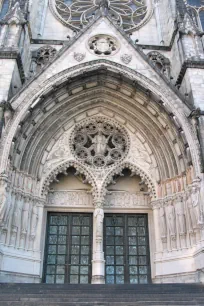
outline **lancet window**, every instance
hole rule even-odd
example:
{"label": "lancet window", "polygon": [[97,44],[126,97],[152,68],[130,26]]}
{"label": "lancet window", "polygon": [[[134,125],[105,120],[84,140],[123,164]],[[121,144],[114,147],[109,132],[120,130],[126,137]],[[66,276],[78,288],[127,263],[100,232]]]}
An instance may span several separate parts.
{"label": "lancet window", "polygon": [[204,0],[189,0],[187,1],[189,14],[190,14],[197,27],[202,31],[204,30]]}
{"label": "lancet window", "polygon": [[4,17],[8,11],[10,2],[9,0],[2,0],[4,1],[0,1],[0,19]]}

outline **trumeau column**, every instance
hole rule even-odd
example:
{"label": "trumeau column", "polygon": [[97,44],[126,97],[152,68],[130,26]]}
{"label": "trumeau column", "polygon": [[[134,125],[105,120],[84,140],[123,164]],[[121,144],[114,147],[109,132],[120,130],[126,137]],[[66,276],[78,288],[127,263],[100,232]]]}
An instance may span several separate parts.
{"label": "trumeau column", "polygon": [[92,283],[95,284],[104,284],[105,282],[105,276],[104,278],[105,272],[105,264],[103,248],[103,227],[104,215],[103,204],[101,203],[97,203],[95,207],[94,213],[93,216],[93,250],[92,271]]}

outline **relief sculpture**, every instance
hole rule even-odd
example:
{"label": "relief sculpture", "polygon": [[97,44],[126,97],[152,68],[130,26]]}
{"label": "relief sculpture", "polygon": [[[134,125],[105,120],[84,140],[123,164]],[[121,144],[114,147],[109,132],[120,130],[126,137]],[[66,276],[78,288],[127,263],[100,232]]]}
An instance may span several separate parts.
{"label": "relief sculpture", "polygon": [[56,191],[54,192],[50,192],[48,196],[48,207],[49,205],[54,206],[82,206],[87,206],[91,207],[93,205],[92,202],[92,196],[85,191]]}

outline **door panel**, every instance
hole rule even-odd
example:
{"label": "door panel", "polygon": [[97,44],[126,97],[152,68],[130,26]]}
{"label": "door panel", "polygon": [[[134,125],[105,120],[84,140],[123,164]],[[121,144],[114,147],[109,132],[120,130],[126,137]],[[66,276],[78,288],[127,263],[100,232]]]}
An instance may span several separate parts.
{"label": "door panel", "polygon": [[148,222],[146,214],[106,214],[104,222],[104,250],[106,263],[106,267],[105,271],[107,284],[117,284],[130,283],[134,284],[139,283],[148,283],[151,281],[150,276],[151,275],[150,270],[149,245],[148,236]]}
{"label": "door panel", "polygon": [[46,244],[45,252],[44,271],[44,282],[49,283],[91,283],[91,271],[92,239],[92,214],[63,213],[65,214],[57,213],[48,213],[48,220]]}

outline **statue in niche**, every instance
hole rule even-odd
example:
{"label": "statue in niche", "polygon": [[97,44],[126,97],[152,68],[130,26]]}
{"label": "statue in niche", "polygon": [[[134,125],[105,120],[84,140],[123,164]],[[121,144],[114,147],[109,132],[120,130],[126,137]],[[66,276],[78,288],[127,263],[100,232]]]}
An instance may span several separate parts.
{"label": "statue in niche", "polygon": [[199,199],[200,193],[198,188],[194,186],[193,188],[192,186],[192,190],[191,194],[189,191],[187,198],[187,205],[189,210],[189,214],[191,225],[193,229],[194,230],[198,228],[199,221],[200,215],[199,203]]}
{"label": "statue in niche", "polygon": [[[13,205],[12,201],[12,197],[11,194],[7,203],[6,201],[4,208],[5,208],[2,213],[2,218],[3,224],[5,229],[7,229],[9,225],[9,223],[12,217]],[[7,204],[8,202],[8,206]]]}
{"label": "statue in niche", "polygon": [[38,222],[39,215],[38,214],[38,208],[36,204],[33,207],[32,211],[31,222],[31,236],[35,237],[36,235],[37,226]]}
{"label": "statue in niche", "polygon": [[96,155],[104,155],[106,151],[107,147],[107,145],[109,138],[106,138],[103,134],[101,130],[100,129],[97,135],[93,137],[92,141],[93,143],[93,147]]}
{"label": "statue in niche", "polygon": [[160,207],[159,212],[160,220],[161,236],[162,240],[166,240],[167,234],[166,220],[165,216],[165,212],[164,207]]}
{"label": "statue in niche", "polygon": [[175,209],[173,205],[173,201],[170,201],[170,203],[167,207],[166,209],[167,213],[168,226],[171,238],[174,239],[176,238],[176,230],[175,213]]}
{"label": "statue in niche", "polygon": [[186,220],[184,208],[183,201],[182,197],[178,197],[176,200],[175,204],[175,208],[178,222],[179,234],[181,235],[185,235],[186,233]]}
{"label": "statue in niche", "polygon": [[29,211],[29,206],[30,206],[28,201],[27,200],[26,198],[23,208],[22,213],[22,233],[27,233],[28,227]]}
{"label": "statue in niche", "polygon": [[16,203],[13,215],[12,226],[13,230],[17,232],[18,229],[20,225],[21,221],[21,212],[22,214],[21,202],[20,204],[18,200],[17,203]]}

